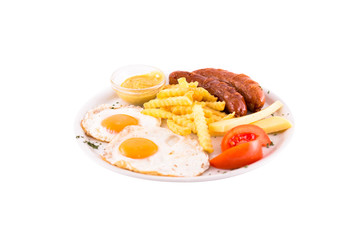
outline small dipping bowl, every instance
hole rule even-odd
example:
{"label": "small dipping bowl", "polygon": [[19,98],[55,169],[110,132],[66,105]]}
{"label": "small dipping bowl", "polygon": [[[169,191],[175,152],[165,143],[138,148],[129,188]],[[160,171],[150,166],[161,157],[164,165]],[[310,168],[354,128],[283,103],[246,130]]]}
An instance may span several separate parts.
{"label": "small dipping bowl", "polygon": [[[110,80],[111,82],[112,89],[116,92],[119,97],[128,103],[136,105],[140,105],[150,100],[155,98],[157,93],[162,89],[166,82],[165,74],[159,69],[151,66],[143,65],[130,65],[119,68],[112,75]],[[127,88],[120,86],[124,81],[131,77],[148,74],[155,71],[161,75],[161,81],[156,85],[150,87],[134,89],[135,88]]]}

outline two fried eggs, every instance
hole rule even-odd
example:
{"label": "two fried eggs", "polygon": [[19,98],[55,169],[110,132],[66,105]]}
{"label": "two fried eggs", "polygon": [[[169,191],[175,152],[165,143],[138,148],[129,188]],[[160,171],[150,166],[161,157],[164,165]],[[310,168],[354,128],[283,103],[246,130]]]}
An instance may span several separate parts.
{"label": "two fried eggs", "polygon": [[187,177],[200,175],[209,168],[208,156],[202,149],[197,140],[190,137],[179,136],[173,133],[168,129],[160,127],[161,120],[141,113],[143,108],[136,106],[116,106],[103,104],[87,112],[81,122],[81,126],[86,134],[98,140],[110,143],[105,146],[104,151],[101,156],[104,160],[115,166],[136,172],[153,175],[170,176],[180,176]]}

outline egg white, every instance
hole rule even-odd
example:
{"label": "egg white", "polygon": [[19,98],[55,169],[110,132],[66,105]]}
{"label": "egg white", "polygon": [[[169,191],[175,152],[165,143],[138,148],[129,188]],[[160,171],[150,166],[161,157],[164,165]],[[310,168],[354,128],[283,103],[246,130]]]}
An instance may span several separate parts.
{"label": "egg white", "polygon": [[115,106],[107,104],[103,104],[87,112],[81,122],[81,126],[86,134],[98,140],[106,142],[110,142],[118,133],[114,133],[109,131],[101,125],[101,122],[108,117],[117,114],[122,114],[130,116],[136,118],[139,126],[154,127],[158,127],[161,123],[161,119],[156,118],[140,113],[143,109],[142,107],[130,105],[128,106]]}
{"label": "egg white", "polygon": [[[102,156],[103,159],[112,164],[119,167],[133,171],[148,174],[166,176],[191,177],[200,175],[209,168],[208,156],[202,149],[197,140],[187,136],[186,137],[177,135],[173,133],[168,129],[160,127],[130,126],[127,126],[107,145]],[[125,156],[120,153],[119,148],[122,142],[130,138],[145,138],[154,142],[158,147],[158,151],[154,154],[146,158],[140,159],[133,159]]]}

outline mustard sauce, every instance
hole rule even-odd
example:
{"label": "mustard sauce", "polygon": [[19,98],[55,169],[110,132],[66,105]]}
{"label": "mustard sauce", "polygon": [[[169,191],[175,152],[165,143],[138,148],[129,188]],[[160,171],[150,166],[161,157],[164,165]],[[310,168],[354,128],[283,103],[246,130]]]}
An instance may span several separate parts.
{"label": "mustard sauce", "polygon": [[157,71],[154,71],[146,74],[133,76],[129,78],[126,79],[121,85],[121,87],[133,89],[142,89],[151,87],[155,86],[159,84],[163,81],[163,74]]}
{"label": "mustard sauce", "polygon": [[116,85],[113,85],[113,88],[117,95],[125,101],[131,104],[140,105],[150,100],[155,98],[157,93],[160,91],[165,83],[165,75],[160,71],[153,71],[146,74],[132,76],[124,80],[120,85],[121,88],[117,88]]}

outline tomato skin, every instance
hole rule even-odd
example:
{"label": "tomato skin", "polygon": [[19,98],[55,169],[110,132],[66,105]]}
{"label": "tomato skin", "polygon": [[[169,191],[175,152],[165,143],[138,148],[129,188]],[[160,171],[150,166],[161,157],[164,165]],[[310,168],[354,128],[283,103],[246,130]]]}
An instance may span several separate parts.
{"label": "tomato skin", "polygon": [[244,125],[240,125],[229,130],[224,136],[222,140],[221,147],[222,151],[224,151],[237,145],[246,142],[253,141],[257,138],[259,140],[262,146],[266,146],[269,144],[271,144],[271,140],[263,129],[255,125],[250,124],[246,124]]}
{"label": "tomato skin", "polygon": [[259,160],[263,157],[261,141],[257,140],[253,140],[253,141],[242,143],[234,147],[229,148],[217,156],[210,160],[210,165],[217,168],[224,169],[233,169],[240,168],[253,163]]}

